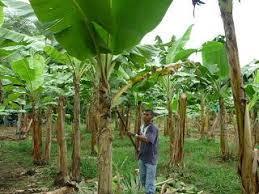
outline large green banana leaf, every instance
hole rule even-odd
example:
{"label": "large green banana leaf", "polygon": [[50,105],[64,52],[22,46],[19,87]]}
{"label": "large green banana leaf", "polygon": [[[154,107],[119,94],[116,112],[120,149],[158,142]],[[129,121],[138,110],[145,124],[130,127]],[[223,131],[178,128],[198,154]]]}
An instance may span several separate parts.
{"label": "large green banana leaf", "polygon": [[[1,47],[6,46],[11,46],[19,44],[20,45],[26,45],[31,44],[36,42],[40,42],[40,44],[42,44],[46,42],[44,36],[29,36],[25,34],[20,33],[4,28],[0,28],[0,45]],[[12,44],[9,42],[12,42],[16,44]],[[39,48],[38,50],[40,50]],[[42,48],[41,49],[42,51]]]}
{"label": "large green banana leaf", "polygon": [[2,60],[9,61],[14,61],[19,59],[25,56],[30,55],[31,51],[37,52],[39,51],[43,51],[43,49],[46,45],[46,41],[44,36],[29,36],[25,34],[23,34],[4,28],[0,28],[0,55]]}
{"label": "large green banana leaf", "polygon": [[31,56],[14,62],[12,64],[12,68],[17,75],[23,80],[26,82],[27,89],[31,92],[33,92],[43,85],[44,79],[44,74],[45,60],[42,56],[38,54],[35,54]]}
{"label": "large green banana leaf", "polygon": [[228,62],[226,49],[224,44],[220,42],[214,41],[210,41],[206,43],[205,43],[202,48],[202,57],[203,65],[207,66],[209,69],[214,65],[216,65],[218,67],[218,71],[212,73],[217,73],[220,78],[223,79],[227,78],[229,75],[229,67]]}
{"label": "large green banana leaf", "polygon": [[50,0],[30,0],[32,6],[37,16],[41,22],[50,25],[50,30],[54,33],[56,38],[64,48],[68,51],[70,55],[74,56],[81,60],[99,53],[105,53],[107,52],[115,54],[121,53],[124,50],[130,48],[139,43],[144,35],[158,25],[173,0]]}
{"label": "large green banana leaf", "polygon": [[51,59],[58,63],[65,64],[70,64],[71,61],[70,60],[69,56],[67,54],[57,50],[55,47],[50,46],[46,46],[44,49],[44,51],[47,55],[51,57]]}
{"label": "large green banana leaf", "polygon": [[249,98],[249,102],[248,104],[249,110],[253,108],[255,106],[259,106],[259,68],[253,73],[255,73],[254,80],[253,82],[249,83],[245,86],[245,90],[246,94]]}

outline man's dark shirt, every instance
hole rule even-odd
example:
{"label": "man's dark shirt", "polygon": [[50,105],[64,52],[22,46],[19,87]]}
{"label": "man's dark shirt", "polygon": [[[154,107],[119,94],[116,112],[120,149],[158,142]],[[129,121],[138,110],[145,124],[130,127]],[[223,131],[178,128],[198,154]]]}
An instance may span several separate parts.
{"label": "man's dark shirt", "polygon": [[[156,126],[152,123],[151,123],[147,129],[147,130],[145,135],[148,140],[148,143],[142,142],[141,143],[139,157],[139,159],[143,161],[144,162],[154,165],[157,163],[157,159],[158,143],[158,130]],[[144,127],[146,127],[145,125]]]}

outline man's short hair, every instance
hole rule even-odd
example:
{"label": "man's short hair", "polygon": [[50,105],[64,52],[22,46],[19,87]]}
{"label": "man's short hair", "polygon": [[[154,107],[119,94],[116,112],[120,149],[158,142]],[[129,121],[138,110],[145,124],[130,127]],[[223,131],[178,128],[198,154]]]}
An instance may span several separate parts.
{"label": "man's short hair", "polygon": [[153,110],[149,109],[145,109],[144,112],[146,112],[151,113],[152,117],[154,117],[154,113]]}

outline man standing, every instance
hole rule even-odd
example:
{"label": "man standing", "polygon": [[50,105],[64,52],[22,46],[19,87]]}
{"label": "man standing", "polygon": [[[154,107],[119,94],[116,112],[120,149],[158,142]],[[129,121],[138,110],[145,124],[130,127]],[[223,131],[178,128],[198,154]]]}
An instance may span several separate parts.
{"label": "man standing", "polygon": [[141,185],[145,188],[145,190],[146,194],[155,194],[155,179],[156,175],[157,159],[158,136],[158,130],[156,126],[152,123],[154,115],[153,111],[151,110],[145,110],[143,114],[143,118],[144,124],[141,128],[141,132],[140,134],[136,134],[136,138],[140,141],[139,160],[140,180]]}

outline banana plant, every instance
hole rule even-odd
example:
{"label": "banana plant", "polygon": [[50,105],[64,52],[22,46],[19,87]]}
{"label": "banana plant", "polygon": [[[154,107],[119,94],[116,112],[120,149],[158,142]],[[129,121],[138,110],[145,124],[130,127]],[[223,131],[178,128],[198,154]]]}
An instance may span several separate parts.
{"label": "banana plant", "polygon": [[248,105],[247,104],[251,117],[251,124],[253,136],[253,147],[255,147],[257,143],[258,130],[259,122],[258,118],[259,102],[259,68],[257,64],[257,61],[254,62],[249,64],[243,67],[243,73],[245,82],[245,91],[249,102]]}
{"label": "banana plant", "polygon": [[[45,71],[46,61],[40,54],[34,52],[34,54],[25,58],[14,61],[11,62],[11,67],[1,65],[1,70],[0,77],[5,82],[3,86],[6,92],[4,101],[3,106],[7,108],[13,105],[14,103],[17,104],[15,108],[18,109],[22,107],[25,109],[32,110],[33,124],[33,138],[34,152],[33,159],[36,164],[42,164],[42,159],[46,159],[41,156],[41,131],[39,127],[39,120],[38,115],[40,111],[46,109],[46,107],[57,106],[55,96],[64,95],[65,90],[60,88],[60,81],[62,85],[68,78],[62,74],[62,80],[60,74],[54,73],[50,74]],[[12,93],[8,92],[8,91],[12,90]],[[36,142],[39,142],[39,146]]]}
{"label": "banana plant", "polygon": [[[6,78],[8,77],[11,82],[15,81],[17,85],[17,78],[18,77],[14,78],[10,69],[10,63],[14,61],[16,61],[24,57],[30,56],[32,52],[37,52],[42,50],[43,46],[44,45],[45,45],[44,37],[40,36],[38,37],[34,37],[19,33],[16,32],[12,30],[9,30],[5,28],[0,28],[0,34],[1,38],[0,43],[0,57],[1,55],[0,61],[2,68],[5,68],[5,70],[10,70],[5,74],[1,74]],[[1,101],[3,101],[3,91],[0,87],[1,98],[2,97]],[[3,82],[1,78],[0,80],[0,86],[3,86],[2,82]],[[6,99],[5,102],[8,102],[8,99]]]}
{"label": "banana plant", "polygon": [[36,163],[37,164],[41,162],[41,150],[40,146],[41,140],[41,136],[39,126],[39,119],[37,113],[36,107],[39,99],[39,92],[44,82],[45,63],[45,59],[39,54],[35,53],[35,54],[25,58],[12,62],[12,68],[15,73],[20,79],[24,81],[26,91],[28,96],[31,100],[32,109],[33,127],[33,147],[34,145],[33,153],[33,157],[34,163]]}
{"label": "banana plant", "polygon": [[[157,49],[151,45],[138,45],[129,50],[130,51],[125,51],[121,54],[115,59],[115,64],[114,71],[111,75],[110,83],[111,89],[111,94],[115,94],[119,91],[118,89],[123,85],[127,84],[128,80],[135,75],[145,68],[149,64],[153,62],[154,58],[157,54]],[[123,93],[118,100],[112,102],[112,106],[116,108],[116,117],[118,114],[118,118],[117,126],[120,130],[120,135],[122,139],[126,135],[126,131],[130,129],[129,117],[131,110],[138,106],[136,102],[135,96],[130,88]],[[136,117],[136,121],[142,118],[140,117]]]}
{"label": "banana plant", "polygon": [[[183,35],[177,40],[172,39],[171,43],[165,44],[158,42],[157,46],[163,51],[161,56],[159,56],[163,59],[161,60],[162,62],[164,57],[166,64],[174,63],[180,61],[186,61],[190,55],[197,51],[197,49],[185,49],[186,44],[190,38],[191,33],[192,29],[192,25],[187,28],[187,29]],[[172,77],[172,75],[168,75],[161,78],[161,79],[160,83],[162,88],[164,89],[164,93],[166,94],[166,103],[168,113],[167,124],[164,131],[164,135],[168,135],[170,131],[172,131],[173,126],[172,106],[171,106],[173,98],[173,82],[171,81]]]}
{"label": "banana plant", "polygon": [[2,90],[1,95],[1,106],[0,110],[3,111],[6,109],[10,108],[13,109],[19,109],[20,106],[26,104],[24,103],[25,99],[23,97],[26,92],[24,89],[24,84],[22,80],[14,73],[11,67],[8,67],[3,64],[0,64],[0,77]]}
{"label": "banana plant", "polygon": [[[173,38],[171,42],[163,44],[160,40],[155,47],[160,53],[160,61],[165,63],[171,63],[171,64],[159,66],[155,66],[151,67],[151,71],[147,69],[146,72],[139,72],[137,76],[130,78],[130,76],[124,76],[127,80],[127,84],[120,89],[114,96],[113,100],[113,104],[117,102],[117,100],[124,92],[134,90],[139,93],[145,93],[144,96],[148,96],[151,98],[156,96],[156,89],[160,89],[158,93],[167,93],[163,90],[169,91],[172,99],[168,101],[167,106],[168,111],[170,116],[172,113],[172,108],[173,94],[172,90],[173,88],[173,84],[176,85],[178,83],[176,79],[173,82],[173,78],[178,77],[179,79],[185,77],[182,75],[177,75],[176,71],[178,71],[181,66],[193,52],[198,51],[195,49],[185,49],[184,47],[190,36],[192,26],[191,25],[180,39],[176,41]],[[160,101],[156,99],[142,99],[143,103],[147,103],[152,102],[153,106],[151,107],[158,107],[158,104],[154,103]],[[158,80],[163,80],[164,85],[159,84],[159,86],[156,86]],[[166,71],[171,68],[174,69],[173,72],[166,73]],[[150,93],[147,89],[153,87]],[[183,61],[184,62],[175,63],[179,61]],[[125,75],[125,72],[123,71],[122,75]],[[173,123],[171,118],[171,127]],[[167,79],[162,79],[165,77]],[[172,73],[174,73],[173,77]],[[188,74],[189,76],[192,74]]]}
{"label": "banana plant", "polygon": [[193,99],[195,100],[195,104],[199,105],[199,109],[196,111],[201,113],[198,115],[196,115],[199,125],[198,123],[198,127],[201,137],[202,138],[203,138],[207,135],[208,131],[208,123],[209,113],[208,106],[209,102],[208,98],[210,93],[209,92],[211,88],[210,83],[209,85],[206,81],[204,84],[202,76],[200,76],[200,73],[196,78],[196,76],[195,72],[200,71],[196,69],[199,68],[200,64],[196,64],[198,65],[191,70],[192,72],[193,70],[193,74],[185,75],[186,76],[185,79],[190,81],[189,82],[187,91],[190,91]]}
{"label": "banana plant", "polygon": [[[192,26],[190,26],[186,31],[182,37],[177,40],[176,41],[174,37],[169,43],[162,43],[162,41],[157,41],[155,47],[160,53],[160,61],[165,64],[169,63],[169,65],[162,65],[160,68],[155,66],[151,67],[151,71],[149,71],[145,74],[144,72],[140,72],[136,77],[130,78],[126,76],[127,82],[114,96],[113,100],[113,104],[117,103],[118,100],[121,95],[132,87],[139,82],[142,82],[142,84],[146,88],[143,90],[144,87],[137,92],[144,91],[149,87],[154,86],[157,82],[157,80],[161,80],[160,88],[162,88],[161,93],[167,93],[167,100],[166,98],[167,103],[168,115],[171,119],[168,119],[168,123],[170,126],[165,128],[168,129],[168,128],[172,129],[172,111],[171,106],[173,97],[172,86],[172,73],[161,73],[168,69],[172,68],[174,73],[180,68],[180,64],[173,64],[179,61],[186,61],[189,56],[193,53],[197,51],[196,49],[185,49],[184,47],[190,37]],[[157,79],[153,78],[159,75],[163,74],[167,75],[162,76]],[[154,103],[158,100],[153,100]],[[161,68],[161,72],[158,70]],[[125,71],[124,73],[121,75],[125,75]],[[153,92],[151,96],[154,96]]]}
{"label": "banana plant", "polygon": [[55,48],[51,46],[48,46],[44,48],[44,50],[48,56],[49,56],[56,62],[65,65],[67,65],[70,70],[70,72],[72,72],[73,77],[74,95],[73,120],[73,142],[72,163],[72,179],[78,181],[80,180],[80,83],[81,79],[85,74],[89,68],[90,66],[88,61],[80,61],[74,57],[69,56],[67,53],[62,53],[62,51],[59,51],[55,49]]}
{"label": "banana plant", "polygon": [[259,70],[258,61],[254,61],[249,64],[242,67],[242,71],[245,83],[245,91],[248,97],[249,97],[249,101],[248,106],[249,110],[251,110],[254,108],[256,109],[258,105],[259,95],[258,93],[259,89],[259,85],[258,87],[259,81]]}
{"label": "banana plant", "polygon": [[245,97],[244,86],[243,78],[241,72],[237,42],[235,30],[235,26],[233,18],[233,0],[218,0],[220,10],[225,32],[227,52],[230,69],[230,73],[231,83],[236,114],[237,127],[238,131],[239,139],[239,166],[238,171],[240,175],[242,184],[242,188],[245,193],[258,193],[259,189],[259,184],[257,180],[257,176],[253,169],[253,152],[251,136],[249,121],[249,116],[248,107],[246,106],[246,102],[244,102]]}
{"label": "banana plant", "polygon": [[[42,51],[46,44],[49,43],[44,36],[40,34],[34,35],[30,35],[26,34],[26,30],[19,30],[18,28],[24,24],[22,23],[28,20],[33,21],[37,20],[30,4],[20,0],[0,0],[0,13],[5,12],[5,22],[4,22],[2,14],[0,14],[0,34],[1,38],[0,43],[0,50],[1,60],[5,60],[11,58],[12,55],[18,57],[12,60],[16,60],[22,56],[26,56],[30,55],[30,50],[37,52]],[[12,26],[8,26],[11,19],[9,18],[12,14],[21,19],[18,22],[18,27]],[[3,6],[5,11],[2,10]],[[27,29],[30,30],[32,29]]]}
{"label": "banana plant", "polygon": [[48,41],[46,41],[44,36],[29,36],[25,34],[20,33],[4,28],[0,28],[0,38],[1,36],[0,45],[0,54],[1,56],[0,61],[3,62],[9,62],[17,60],[20,58],[25,57],[31,55],[31,52],[42,52]]}
{"label": "banana plant", "polygon": [[[36,164],[41,164],[41,141],[41,130],[39,127],[39,123],[38,112],[51,104],[55,104],[52,94],[59,90],[52,85],[46,85],[46,82],[43,83],[40,78],[50,77],[46,72],[42,73],[42,69],[40,69],[40,65],[33,66],[37,64],[43,64],[47,61],[43,61],[39,52],[42,52],[45,45],[50,42],[42,35],[36,36],[32,36],[14,31],[11,28],[7,29],[8,25],[6,22],[1,29],[0,27],[0,34],[1,38],[0,42],[1,68],[9,71],[1,71],[1,84],[3,82],[3,89],[12,88],[12,93],[6,92],[3,102],[2,108],[8,108],[13,107],[17,109],[21,107],[25,109],[31,109],[30,105],[32,105],[33,119],[33,140],[34,150],[33,159]],[[4,0],[3,1],[8,20],[14,13],[22,23],[27,17],[31,19],[36,18],[30,5],[22,1]],[[48,90],[48,95],[44,92]]]}
{"label": "banana plant", "polygon": [[[145,78],[145,73],[152,73],[156,67],[154,66],[155,58],[158,54],[160,50],[151,45],[137,45],[128,51],[124,51],[122,54],[118,55],[116,59],[114,59],[115,66],[114,67],[114,71],[111,75],[111,81],[110,81],[112,96],[113,94],[112,107],[115,107],[121,103],[121,96],[130,92],[130,88],[134,86],[139,80],[134,82],[133,79],[139,76],[140,78],[142,74]],[[135,105],[137,105],[137,101],[135,101]]]}
{"label": "banana plant", "polygon": [[[14,74],[12,69],[10,65],[14,62],[18,61],[23,58],[29,57],[31,55],[35,52],[42,51],[43,45],[45,45],[45,41],[43,36],[29,36],[25,34],[15,32],[15,31],[4,28],[0,28],[0,34],[1,38],[0,43],[0,51],[1,59],[0,57],[1,67],[3,70],[1,73],[1,84],[3,79],[5,83],[7,79],[9,87],[13,87],[16,92],[17,100],[21,96],[27,92],[22,89],[24,87],[24,83],[22,83],[20,77]],[[12,103],[15,99],[10,100],[8,97],[4,101],[3,106]],[[3,98],[3,92],[1,92],[2,96]],[[21,87],[16,88],[20,85]]]}
{"label": "banana plant", "polygon": [[254,108],[256,110],[258,110],[259,93],[259,70],[257,70],[255,74],[254,79],[252,82],[252,83],[247,84],[245,88],[246,89],[246,93],[247,93],[250,99],[250,103],[249,101],[248,106],[249,110],[252,110]]}
{"label": "banana plant", "polygon": [[2,28],[9,29],[9,30],[32,36],[40,34],[39,30],[37,28],[37,19],[34,13],[32,8],[29,3],[22,0],[1,0],[0,3],[4,9],[5,16]]}
{"label": "banana plant", "polygon": [[[110,111],[111,107],[109,83],[109,76],[113,69],[113,65],[112,61],[113,55],[117,55],[125,50],[130,48],[137,44],[147,32],[151,31],[161,20],[173,0],[166,0],[162,1],[158,0],[146,0],[140,1],[134,0],[118,1],[114,0],[110,1],[105,0],[91,1],[67,1],[55,0],[51,1],[45,0],[29,0],[40,22],[51,24],[49,30],[53,32],[57,41],[66,49],[68,53],[82,61],[90,57],[98,69],[97,74],[99,81],[99,105],[98,109],[100,118],[99,135],[99,160],[98,164],[99,170],[99,176],[98,193],[112,193],[112,157],[111,153],[112,143],[112,138],[109,120],[111,113]],[[142,14],[145,9],[147,14]]]}
{"label": "banana plant", "polygon": [[215,41],[210,41],[203,44],[201,52],[202,52],[202,60],[203,64],[196,70],[197,79],[207,86],[205,91],[209,94],[212,95],[218,99],[218,103],[220,108],[220,129],[221,133],[220,137],[221,151],[223,160],[225,160],[228,156],[227,142],[226,138],[225,115],[226,115],[224,98],[226,98],[228,93],[229,87],[229,69],[226,51],[225,44],[221,42]]}

